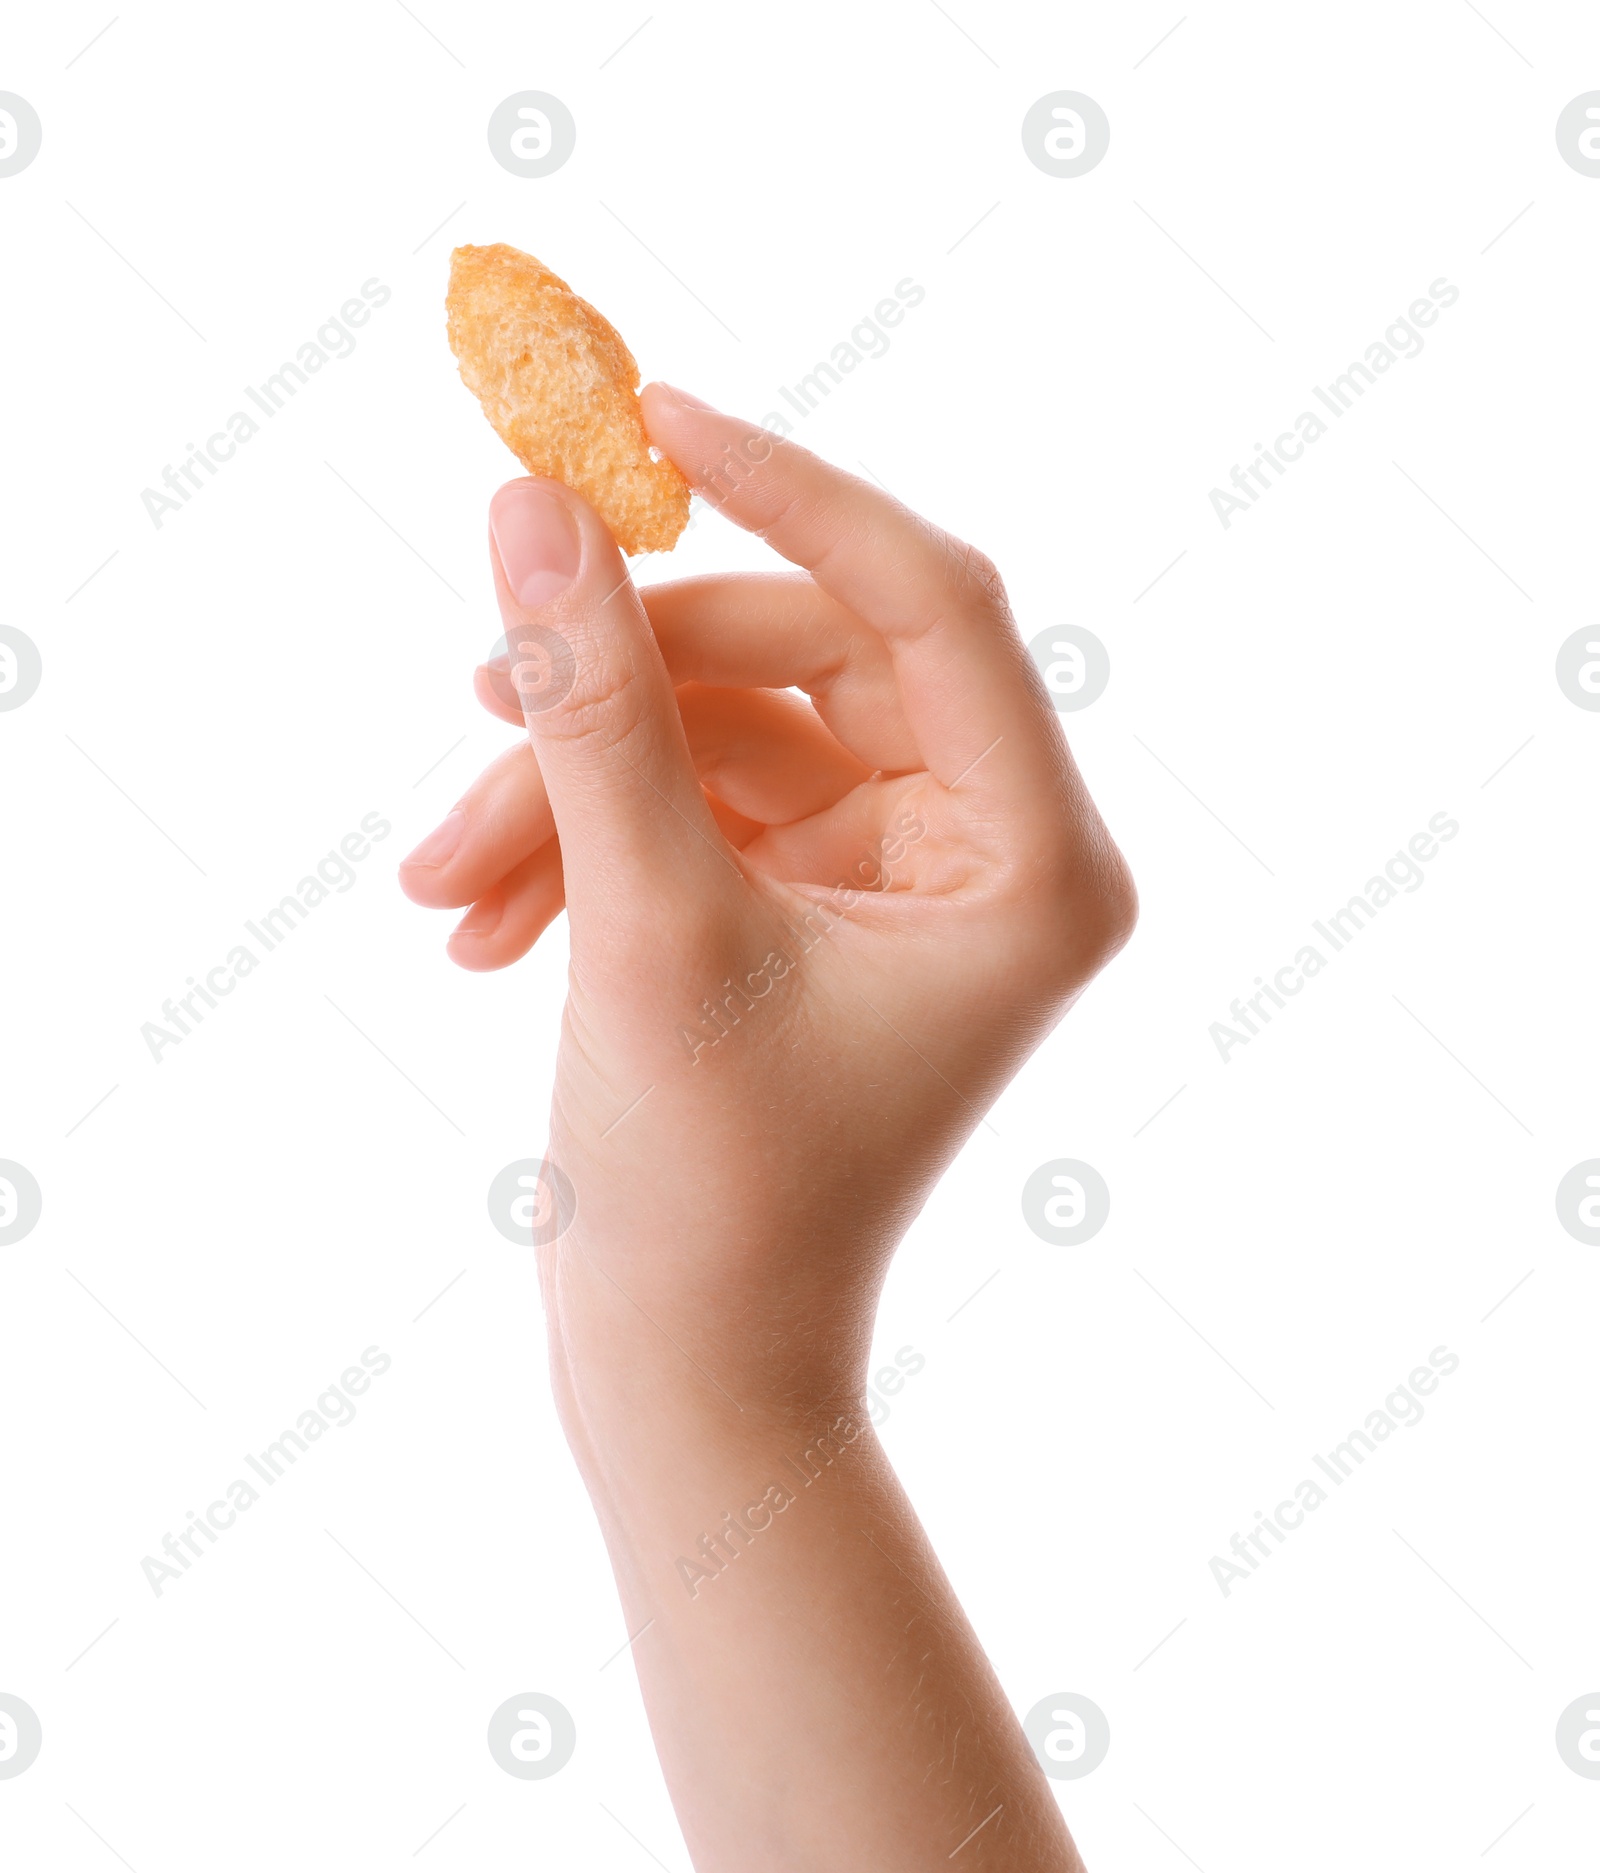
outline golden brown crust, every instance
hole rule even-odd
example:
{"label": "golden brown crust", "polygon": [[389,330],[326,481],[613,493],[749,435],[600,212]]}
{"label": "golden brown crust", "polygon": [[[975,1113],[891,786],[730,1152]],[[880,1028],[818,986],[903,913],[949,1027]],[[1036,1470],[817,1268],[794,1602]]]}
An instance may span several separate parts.
{"label": "golden brown crust", "polygon": [[690,489],[669,460],[652,461],[637,394],[641,374],[630,352],[606,319],[535,258],[507,245],[458,247],[453,253],[446,306],[448,338],[463,380],[477,397],[493,427],[530,473],[560,480],[590,501],[627,554],[669,550],[688,521]]}

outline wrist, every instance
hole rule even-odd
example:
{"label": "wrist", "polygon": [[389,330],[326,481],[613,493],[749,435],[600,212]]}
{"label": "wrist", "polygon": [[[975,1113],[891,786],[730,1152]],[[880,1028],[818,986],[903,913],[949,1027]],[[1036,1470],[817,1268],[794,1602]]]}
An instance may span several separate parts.
{"label": "wrist", "polygon": [[565,1433],[606,1537],[625,1600],[638,1614],[692,1598],[752,1546],[769,1553],[790,1545],[772,1532],[838,1513],[818,1504],[881,1494],[888,1467],[867,1415],[862,1374],[825,1379],[824,1370],[843,1370],[843,1361],[812,1359],[801,1383],[792,1360],[781,1367],[787,1382],[775,1385],[759,1362],[726,1358],[726,1339],[702,1314],[697,1334],[678,1321],[663,1332],[603,1277],[554,1267],[547,1274],[551,1378]]}
{"label": "wrist", "polygon": [[748,1256],[719,1258],[735,1275],[708,1274],[703,1244],[693,1258],[672,1245],[634,1243],[622,1256],[572,1230],[541,1266],[553,1382],[565,1418],[573,1410],[591,1435],[647,1440],[653,1427],[699,1438],[793,1442],[840,1415],[862,1410],[876,1291],[820,1292],[810,1276],[787,1284],[763,1264],[750,1269]]}

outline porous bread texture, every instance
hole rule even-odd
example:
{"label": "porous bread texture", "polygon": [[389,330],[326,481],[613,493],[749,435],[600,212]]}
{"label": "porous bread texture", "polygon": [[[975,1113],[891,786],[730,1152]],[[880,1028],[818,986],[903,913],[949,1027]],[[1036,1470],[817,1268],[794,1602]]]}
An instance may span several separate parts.
{"label": "porous bread texture", "polygon": [[558,479],[586,498],[605,521],[622,550],[630,555],[671,549],[687,522],[691,490],[670,461],[652,459],[638,399],[639,368],[621,338],[605,318],[534,257],[505,244],[454,249],[446,304],[448,338],[464,382],[478,399],[493,428],[531,474]]}

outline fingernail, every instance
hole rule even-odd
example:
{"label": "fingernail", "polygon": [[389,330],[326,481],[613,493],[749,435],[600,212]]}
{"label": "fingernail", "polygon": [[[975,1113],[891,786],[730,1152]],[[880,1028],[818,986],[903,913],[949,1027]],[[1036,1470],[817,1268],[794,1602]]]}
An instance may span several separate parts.
{"label": "fingernail", "polygon": [[441,867],[448,862],[458,848],[465,829],[466,817],[463,810],[456,808],[402,862],[407,867]]}
{"label": "fingernail", "polygon": [[662,387],[675,399],[682,404],[694,409],[712,411],[714,406],[695,396],[669,383],[663,383]]}
{"label": "fingernail", "polygon": [[547,604],[570,586],[580,566],[581,542],[572,514],[562,499],[534,482],[514,482],[500,489],[491,503],[491,534],[509,587],[520,605],[531,609]]}
{"label": "fingernail", "polygon": [[452,937],[462,935],[485,936],[492,934],[502,920],[503,904],[499,901],[490,899],[473,906],[452,933]]}

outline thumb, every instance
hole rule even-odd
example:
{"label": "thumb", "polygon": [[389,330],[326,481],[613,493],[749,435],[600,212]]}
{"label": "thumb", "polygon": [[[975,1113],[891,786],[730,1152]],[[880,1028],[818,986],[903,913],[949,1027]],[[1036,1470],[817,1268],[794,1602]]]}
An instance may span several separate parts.
{"label": "thumb", "polygon": [[509,651],[511,676],[546,785],[562,850],[566,895],[575,928],[600,914],[613,923],[644,889],[653,914],[741,875],[707,807],[689,753],[671,681],[623,559],[602,520],[580,496],[552,480],[525,478],[503,485],[490,502],[491,563]]}

